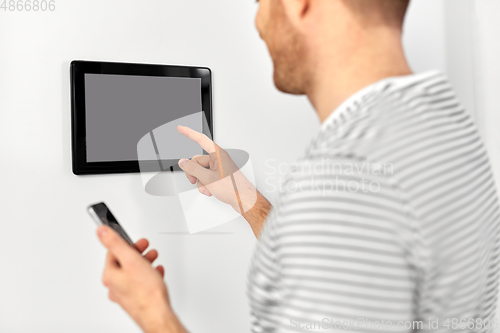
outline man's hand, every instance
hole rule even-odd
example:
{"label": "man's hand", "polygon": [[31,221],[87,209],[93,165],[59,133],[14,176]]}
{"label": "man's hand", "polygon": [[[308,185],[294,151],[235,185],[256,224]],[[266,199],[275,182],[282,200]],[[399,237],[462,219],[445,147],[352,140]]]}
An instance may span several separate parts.
{"label": "man's hand", "polygon": [[198,183],[199,192],[208,196],[214,196],[219,200],[230,205],[248,221],[257,238],[260,234],[260,230],[272,205],[257,190],[253,185],[245,176],[234,162],[228,153],[205,135],[189,128],[179,125],[177,128],[179,132],[193,141],[199,144],[202,149],[206,151],[210,155],[200,155],[194,156],[191,160],[185,159],[180,159],[179,164],[180,168],[185,172],[188,179],[192,184]]}
{"label": "man's hand", "polygon": [[109,290],[109,298],[120,305],[146,333],[172,332],[187,332],[183,327],[171,308],[167,288],[163,280],[164,270],[161,265],[153,269],[152,264],[158,256],[157,250],[150,250],[144,256],[140,255],[145,251],[149,244],[146,239],[140,239],[133,248],[126,242],[113,230],[107,226],[100,226],[97,231],[99,239],[108,250],[105,267],[102,278],[103,283]]}

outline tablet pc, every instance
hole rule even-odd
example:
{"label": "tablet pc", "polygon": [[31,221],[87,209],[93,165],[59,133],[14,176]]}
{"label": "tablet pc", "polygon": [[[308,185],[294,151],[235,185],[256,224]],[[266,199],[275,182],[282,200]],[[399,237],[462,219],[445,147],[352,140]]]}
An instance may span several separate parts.
{"label": "tablet pc", "polygon": [[[178,66],[167,65],[105,62],[74,60],[70,64],[71,86],[72,132],[72,171],[76,175],[123,173],[140,172],[137,150],[138,141],[147,133],[162,125],[181,117],[188,116],[197,112],[202,114],[205,121],[195,125],[204,133],[213,139],[211,69],[204,67]],[[191,156],[187,155],[161,162],[163,165],[176,166],[178,159]],[[151,165],[158,165],[158,160],[152,160]],[[200,154],[206,153],[201,150]]]}

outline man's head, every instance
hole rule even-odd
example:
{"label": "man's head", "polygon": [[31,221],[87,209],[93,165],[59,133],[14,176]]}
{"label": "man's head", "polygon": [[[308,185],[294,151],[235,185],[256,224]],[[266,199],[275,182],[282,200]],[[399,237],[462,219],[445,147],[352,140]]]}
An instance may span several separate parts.
{"label": "man's head", "polygon": [[294,94],[305,94],[313,83],[315,74],[322,65],[322,59],[328,58],[339,66],[344,66],[349,62],[349,58],[362,55],[366,46],[372,42],[375,35],[382,33],[400,38],[405,14],[410,0],[260,0],[259,9],[256,18],[256,26],[262,38],[266,43],[274,64],[274,79],[276,87],[281,91]]}

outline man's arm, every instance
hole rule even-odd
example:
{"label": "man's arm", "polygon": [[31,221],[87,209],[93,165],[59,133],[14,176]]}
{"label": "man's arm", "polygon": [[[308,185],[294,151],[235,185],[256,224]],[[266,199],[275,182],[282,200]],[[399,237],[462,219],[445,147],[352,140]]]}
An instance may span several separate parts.
{"label": "man's arm", "polygon": [[256,190],[257,195],[257,199],[253,206],[248,210],[243,212],[242,216],[246,219],[253,231],[256,237],[259,238],[260,232],[268,214],[272,207],[271,203],[258,191]]}
{"label": "man's arm", "polygon": [[244,175],[228,153],[205,135],[183,126],[178,126],[178,131],[201,146],[210,155],[198,155],[189,160],[184,158],[179,161],[179,167],[185,172],[188,179],[192,184],[198,183],[199,193],[209,196],[214,196],[219,200],[230,205],[248,221],[256,237],[259,238],[260,231],[267,216],[272,206],[268,200],[262,195]]}

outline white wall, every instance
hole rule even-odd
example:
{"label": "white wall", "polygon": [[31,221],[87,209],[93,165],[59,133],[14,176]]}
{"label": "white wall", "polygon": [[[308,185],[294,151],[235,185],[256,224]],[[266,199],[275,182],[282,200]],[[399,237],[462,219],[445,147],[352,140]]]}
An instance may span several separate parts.
{"label": "white wall", "polygon": [[477,78],[479,74],[476,64],[477,48],[477,29],[475,19],[475,0],[456,0],[445,2],[446,55],[446,66],[448,75],[462,103],[470,112],[474,117],[481,132],[483,128],[480,111],[478,107],[477,84]]}
{"label": "white wall", "polygon": [[[500,22],[497,17],[500,10],[500,0],[447,0],[445,4],[445,19],[447,48],[446,57],[448,74],[453,83],[460,98],[466,108],[472,111],[488,152],[498,188],[500,184],[500,100],[498,91],[500,87],[500,41],[498,37],[500,33]],[[500,315],[500,308],[497,308],[497,319]]]}
{"label": "white wall", "polygon": [[[149,196],[143,191],[139,174],[77,177],[71,173],[70,133],[69,62],[74,59],[196,65],[211,66],[214,77],[214,116],[215,138],[223,147],[244,149],[251,154],[258,183],[266,195],[272,197],[264,185],[266,176],[265,161],[292,162],[305,147],[317,128],[318,122],[307,100],[278,93],[273,86],[271,61],[253,26],[256,5],[253,1],[191,0],[176,1],[102,0],[56,1],[56,12],[0,12],[0,140],[1,166],[0,215],[2,219],[0,250],[0,332],[138,332],[137,328],[118,306],[110,302],[100,280],[105,253],[95,237],[95,228],[84,209],[88,203],[105,200],[134,239],[145,236],[160,253],[158,263],[166,266],[166,277],[175,309],[192,332],[249,332],[249,312],[245,292],[247,268],[255,242],[249,227],[240,219],[201,235],[186,235],[178,202],[171,198]],[[443,4],[441,0],[417,0],[412,6],[406,26],[405,44],[414,70],[445,69]]]}
{"label": "white wall", "polygon": [[500,22],[498,18],[500,11],[500,0],[493,0],[485,1],[475,0],[474,3],[475,10],[470,13],[473,15],[475,44],[472,44],[474,52],[474,64],[477,73],[475,77],[477,100],[477,104],[480,111],[480,125],[483,132],[483,136],[486,143],[496,178],[497,188],[500,183],[500,102],[499,94],[500,86],[500,41],[499,37],[500,33]]}
{"label": "white wall", "polygon": [[445,24],[444,26],[444,8],[445,0],[412,0],[405,21],[403,42],[405,50],[410,66],[414,72],[419,72],[436,69],[446,72]]}
{"label": "white wall", "polygon": [[472,112],[487,148],[495,176],[497,185],[500,184],[500,126],[500,100],[498,92],[500,87],[500,42],[498,38],[500,31],[500,22],[497,17],[500,10],[500,0],[450,0],[445,2],[446,65],[448,74],[456,90],[459,97],[467,109]]}

